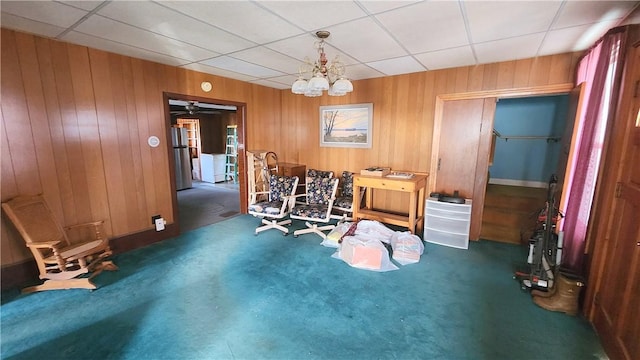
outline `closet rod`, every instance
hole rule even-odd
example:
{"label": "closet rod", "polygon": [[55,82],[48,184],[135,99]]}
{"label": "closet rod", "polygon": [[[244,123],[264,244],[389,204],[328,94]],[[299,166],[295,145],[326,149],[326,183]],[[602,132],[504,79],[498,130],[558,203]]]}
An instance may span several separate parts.
{"label": "closet rod", "polygon": [[507,136],[503,135],[500,137],[507,141],[510,139],[519,140],[525,139],[540,140],[546,140],[547,142],[551,141],[556,142],[560,141],[561,137],[557,137],[539,136]]}

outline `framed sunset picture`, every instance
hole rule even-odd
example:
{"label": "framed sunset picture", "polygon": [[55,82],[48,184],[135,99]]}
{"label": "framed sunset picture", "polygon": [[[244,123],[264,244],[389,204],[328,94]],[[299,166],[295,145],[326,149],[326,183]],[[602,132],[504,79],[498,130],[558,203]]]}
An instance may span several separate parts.
{"label": "framed sunset picture", "polygon": [[320,125],[320,146],[325,147],[341,147],[364,148],[371,148],[371,140],[373,103],[358,104],[329,106],[321,106],[319,119]]}

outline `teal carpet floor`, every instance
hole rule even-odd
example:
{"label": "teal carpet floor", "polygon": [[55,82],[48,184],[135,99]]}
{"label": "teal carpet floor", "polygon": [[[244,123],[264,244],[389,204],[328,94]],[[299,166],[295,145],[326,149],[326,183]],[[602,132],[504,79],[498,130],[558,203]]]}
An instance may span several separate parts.
{"label": "teal carpet floor", "polygon": [[[121,270],[114,272],[105,272],[96,277],[97,290],[61,290],[22,295],[15,291],[3,292],[1,309],[1,359],[569,359],[606,359],[596,333],[585,319],[547,311],[536,306],[511,275],[527,256],[522,247],[486,241],[473,242],[467,251],[427,243],[421,261],[390,272],[374,272],[354,268],[331,256],[336,249],[322,247],[317,235],[285,236],[273,229],[254,236],[258,220],[248,215],[241,215],[219,223],[194,230],[173,239],[112,257]],[[294,222],[292,229],[303,227],[302,223]]]}

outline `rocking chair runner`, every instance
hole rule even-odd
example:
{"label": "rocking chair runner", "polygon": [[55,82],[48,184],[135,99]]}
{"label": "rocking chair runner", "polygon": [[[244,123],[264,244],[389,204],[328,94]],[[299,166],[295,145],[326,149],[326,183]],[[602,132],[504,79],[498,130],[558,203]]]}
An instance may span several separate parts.
{"label": "rocking chair runner", "polygon": [[[39,278],[46,281],[42,284],[25,288],[21,292],[28,293],[46,290],[79,288],[96,289],[96,285],[90,280],[104,270],[117,270],[117,265],[105,259],[113,253],[109,246],[109,240],[104,237],[103,226],[103,221],[76,225],[63,228],[55,218],[41,194],[35,196],[20,196],[3,203],[2,208],[9,219],[14,225],[31,251],[36,261],[39,271]],[[70,240],[69,231],[73,230],[77,231],[83,228],[92,235],[87,239],[75,242]],[[85,273],[90,276],[82,277]]]}

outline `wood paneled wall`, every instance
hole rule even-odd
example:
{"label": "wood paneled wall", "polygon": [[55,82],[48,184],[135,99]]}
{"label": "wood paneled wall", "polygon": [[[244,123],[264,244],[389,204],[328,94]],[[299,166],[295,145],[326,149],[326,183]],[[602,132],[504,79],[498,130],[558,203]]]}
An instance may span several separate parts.
{"label": "wood paneled wall", "polygon": [[[2,29],[2,182],[1,197],[3,201],[18,194],[43,193],[64,225],[96,219],[106,219],[109,236],[118,237],[150,229],[150,216],[161,213],[171,223],[173,210],[163,97],[163,92],[169,92],[246,103],[246,139],[238,139],[248,150],[270,150],[276,152],[280,161],[295,162],[320,169],[357,171],[371,165],[390,166],[395,169],[425,172],[429,171],[435,106],[437,95],[571,83],[578,54],[574,53],[485,65],[456,68],[365,80],[354,82],[354,92],[344,97],[309,98],[270,88],[146,61]],[[373,144],[371,149],[328,148],[319,146],[319,106],[373,102]],[[20,238],[2,219],[1,264],[5,266],[30,258]],[[391,197],[380,199],[386,207],[402,209],[404,200]],[[151,134],[161,138],[161,147],[149,148],[146,140]],[[213,82],[213,92],[204,94],[199,84],[205,80]]]}
{"label": "wood paneled wall", "polygon": [[[170,223],[174,222],[166,120],[163,92],[167,92],[247,103],[247,118],[262,119],[280,119],[280,91],[274,89],[178,68],[12,31],[2,28],[1,131],[2,151],[1,196],[2,202],[16,195],[42,193],[64,226],[99,219],[105,219],[109,237],[119,237],[151,229],[151,215],[160,214]],[[2,267],[32,258],[19,236],[3,216],[0,254]],[[157,135],[161,141],[160,147],[152,148],[147,145],[147,137]],[[204,79],[213,83],[213,92],[205,93],[199,87]]]}
{"label": "wood paneled wall", "polygon": [[[325,96],[318,98],[308,98],[285,91],[282,95],[282,114],[281,129],[284,134],[288,134],[286,143],[274,144],[275,150],[284,161],[304,163],[309,167],[332,170],[339,173],[343,170],[359,171],[368,166],[387,166],[393,169],[428,173],[430,169],[436,97],[448,94],[465,94],[489,92],[496,96],[502,91],[572,83],[574,68],[580,53],[569,53],[558,55],[483,65],[447,69],[359,81],[354,82],[354,92],[346,96],[336,98]],[[371,149],[332,148],[319,146],[319,106],[355,103],[373,103],[373,141]],[[396,192],[377,198],[373,206],[399,211],[406,209],[408,198],[399,198]],[[528,89],[521,93],[530,93]]]}

